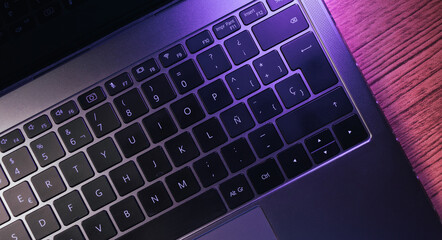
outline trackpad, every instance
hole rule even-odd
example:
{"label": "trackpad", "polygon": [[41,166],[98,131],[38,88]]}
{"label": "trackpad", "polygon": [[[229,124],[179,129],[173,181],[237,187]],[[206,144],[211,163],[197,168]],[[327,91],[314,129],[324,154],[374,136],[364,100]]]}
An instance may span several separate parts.
{"label": "trackpad", "polygon": [[231,240],[275,240],[277,239],[272,229],[261,208],[257,207],[234,219],[209,232],[202,236],[196,239],[199,240],[228,239]]}

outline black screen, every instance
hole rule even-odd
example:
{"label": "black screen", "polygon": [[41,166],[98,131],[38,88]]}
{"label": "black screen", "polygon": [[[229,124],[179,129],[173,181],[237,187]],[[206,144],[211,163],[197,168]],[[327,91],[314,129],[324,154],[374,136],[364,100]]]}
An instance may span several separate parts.
{"label": "black screen", "polygon": [[19,81],[94,42],[127,24],[147,14],[172,1],[171,0],[55,0],[8,0],[0,1],[2,5],[0,11],[0,95],[24,83]]}

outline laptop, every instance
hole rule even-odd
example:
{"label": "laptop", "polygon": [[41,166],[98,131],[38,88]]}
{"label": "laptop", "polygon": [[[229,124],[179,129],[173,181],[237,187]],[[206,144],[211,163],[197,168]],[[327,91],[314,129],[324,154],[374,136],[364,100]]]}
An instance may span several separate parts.
{"label": "laptop", "polygon": [[337,30],[323,2],[319,0],[196,0],[174,1],[31,0],[1,1],[0,56],[1,67],[0,128],[0,239],[203,239],[442,239],[442,227],[437,215]]}

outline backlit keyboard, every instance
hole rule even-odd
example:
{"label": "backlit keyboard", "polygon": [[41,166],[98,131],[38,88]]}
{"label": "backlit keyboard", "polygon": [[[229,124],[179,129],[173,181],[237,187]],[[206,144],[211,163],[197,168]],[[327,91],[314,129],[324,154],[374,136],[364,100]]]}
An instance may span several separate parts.
{"label": "backlit keyboard", "polygon": [[1,165],[0,170],[0,239],[8,239],[14,234],[21,239],[50,237],[56,239],[107,239],[115,237],[122,239],[137,239],[145,233],[153,239],[176,239],[249,202],[366,140],[368,134],[311,26],[304,16],[302,8],[292,1],[270,1],[251,4],[196,32],[151,56],[136,63],[27,121],[19,124],[0,136]]}

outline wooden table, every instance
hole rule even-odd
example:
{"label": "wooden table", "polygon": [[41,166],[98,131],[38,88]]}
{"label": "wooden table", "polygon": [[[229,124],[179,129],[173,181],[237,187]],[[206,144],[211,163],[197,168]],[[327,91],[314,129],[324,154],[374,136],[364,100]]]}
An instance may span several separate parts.
{"label": "wooden table", "polygon": [[387,118],[394,132],[399,140],[433,204],[442,220],[442,40],[442,0],[324,0],[328,7],[341,33]]}

